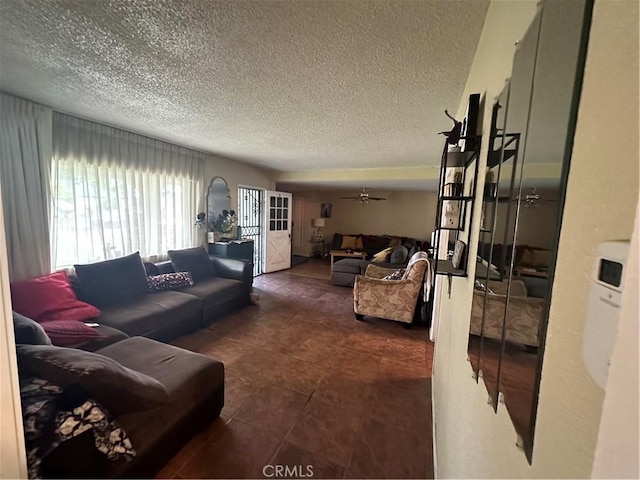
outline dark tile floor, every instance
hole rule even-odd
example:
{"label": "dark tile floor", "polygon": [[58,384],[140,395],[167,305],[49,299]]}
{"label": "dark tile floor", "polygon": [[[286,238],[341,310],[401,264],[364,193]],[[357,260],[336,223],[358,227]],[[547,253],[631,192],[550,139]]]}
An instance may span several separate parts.
{"label": "dark tile floor", "polygon": [[326,263],[310,261],[286,271],[256,277],[253,290],[260,295],[259,303],[215,322],[212,327],[174,341],[177,345],[224,361],[226,370],[225,406],[219,419],[186,445],[159,474],[158,478],[266,478],[264,473],[273,476],[277,464],[299,469],[287,478],[309,476],[309,465],[315,478],[433,478],[430,375],[433,349],[424,328],[404,329],[400,323],[367,318],[365,322],[356,321],[353,314],[351,288],[329,286]]}

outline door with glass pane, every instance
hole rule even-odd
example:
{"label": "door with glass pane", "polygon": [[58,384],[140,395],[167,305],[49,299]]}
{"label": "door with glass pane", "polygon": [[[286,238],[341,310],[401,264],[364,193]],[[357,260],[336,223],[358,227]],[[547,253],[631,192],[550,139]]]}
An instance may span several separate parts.
{"label": "door with glass pane", "polygon": [[288,193],[273,191],[265,191],[266,205],[265,212],[266,216],[265,225],[265,249],[264,272],[267,273],[290,268],[291,264],[291,214],[292,194]]}

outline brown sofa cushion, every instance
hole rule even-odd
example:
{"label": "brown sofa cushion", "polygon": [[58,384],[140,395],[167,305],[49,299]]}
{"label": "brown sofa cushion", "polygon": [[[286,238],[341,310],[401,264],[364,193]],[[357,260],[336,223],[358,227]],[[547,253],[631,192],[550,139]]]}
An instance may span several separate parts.
{"label": "brown sofa cushion", "polygon": [[193,248],[178,250],[169,250],[168,253],[175,272],[190,272],[194,281],[196,282],[216,276],[216,271],[204,247],[195,247]]}
{"label": "brown sofa cushion", "polygon": [[22,345],[17,347],[18,362],[20,373],[42,378],[64,388],[74,385],[82,387],[84,391],[114,413],[133,412],[149,410],[167,403],[169,396],[164,386],[157,380],[144,374],[125,367],[112,359],[98,354],[70,348],[34,345]]}
{"label": "brown sofa cushion", "polygon": [[115,259],[84,265],[74,265],[81,290],[85,300],[91,304],[99,307],[103,307],[125,302],[133,298],[146,294],[148,287],[146,272],[138,251],[129,255]]}

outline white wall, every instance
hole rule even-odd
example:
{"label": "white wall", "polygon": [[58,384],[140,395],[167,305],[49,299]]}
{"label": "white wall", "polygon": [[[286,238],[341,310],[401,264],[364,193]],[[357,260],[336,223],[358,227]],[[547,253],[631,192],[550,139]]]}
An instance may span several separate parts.
{"label": "white wall", "polygon": [[[466,360],[472,281],[467,279],[454,279],[451,300],[443,294],[439,336],[436,345],[433,386],[438,476],[449,478],[583,478],[591,475],[604,393],[588,376],[581,360],[581,344],[590,271],[596,245],[603,240],[631,238],[638,194],[638,4],[634,2],[615,2],[596,0],[595,5],[582,95],[572,157],[553,293],[541,385],[532,466],[528,465],[524,454],[515,447],[516,434],[503,405],[495,415],[488,405],[485,387],[472,381],[470,364]],[[535,11],[535,2],[492,1],[467,85],[467,91],[486,91],[490,100],[496,95],[509,73],[514,43],[524,32]],[[486,153],[487,132],[485,128],[482,147]],[[477,238],[477,222],[471,237]],[[465,93],[460,108],[467,102]]]}
{"label": "white wall", "polygon": [[342,192],[320,191],[296,192],[293,196],[304,198],[303,239],[302,247],[294,249],[293,253],[299,255],[310,255],[313,246],[311,241],[316,229],[312,227],[312,219],[320,217],[321,203],[332,203],[332,217],[326,220],[326,226],[323,230],[326,242],[330,242],[334,233],[379,235],[384,234],[402,236],[428,241],[434,226],[437,196],[434,192],[386,191],[376,190],[371,192],[371,196],[378,196],[388,199],[384,201],[373,201],[366,205],[339,198],[345,196],[358,195],[357,191]]}

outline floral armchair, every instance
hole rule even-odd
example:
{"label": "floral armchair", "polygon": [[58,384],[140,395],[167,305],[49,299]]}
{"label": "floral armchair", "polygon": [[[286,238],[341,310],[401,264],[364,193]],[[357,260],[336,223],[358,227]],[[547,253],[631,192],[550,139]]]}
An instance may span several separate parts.
{"label": "floral armchair", "polygon": [[[546,299],[527,296],[527,290],[525,284],[519,280],[513,280],[506,322],[505,339],[509,341],[531,347],[539,347],[538,333],[540,321],[544,312]],[[498,340],[502,338],[503,323],[506,301],[506,282],[489,281],[487,285],[491,291],[487,293],[483,333],[485,337]],[[472,302],[472,308],[470,324],[470,333],[474,335],[481,335],[483,310],[485,291],[474,290]]]}
{"label": "floral armchair", "polygon": [[397,280],[383,279],[397,270],[396,268],[387,268],[372,264],[368,266],[364,276],[359,275],[355,278],[354,291],[354,310],[356,319],[362,320],[365,315],[397,321],[409,324],[413,321],[414,314],[419,295],[423,292],[423,279],[429,266],[429,261],[425,252],[416,252],[411,258],[401,279]]}

